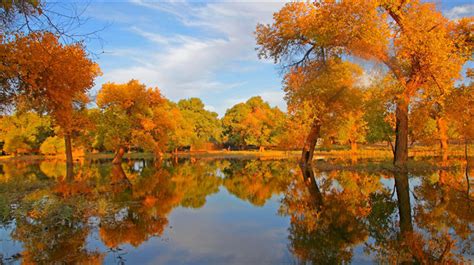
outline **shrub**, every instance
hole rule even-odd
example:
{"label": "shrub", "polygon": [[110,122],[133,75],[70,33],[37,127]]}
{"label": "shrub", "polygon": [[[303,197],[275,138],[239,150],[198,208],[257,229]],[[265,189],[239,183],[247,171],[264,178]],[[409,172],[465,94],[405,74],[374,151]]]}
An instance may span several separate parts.
{"label": "shrub", "polygon": [[55,155],[59,153],[64,153],[65,151],[65,144],[63,139],[59,137],[55,136],[51,137],[48,137],[42,144],[40,148],[41,153],[47,155]]}

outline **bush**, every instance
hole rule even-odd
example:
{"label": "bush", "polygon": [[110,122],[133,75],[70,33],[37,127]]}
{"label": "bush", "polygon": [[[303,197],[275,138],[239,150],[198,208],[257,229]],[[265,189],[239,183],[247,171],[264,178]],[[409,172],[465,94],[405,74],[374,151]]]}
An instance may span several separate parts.
{"label": "bush", "polygon": [[65,146],[64,139],[61,138],[56,136],[52,136],[54,137],[49,137],[41,144],[40,149],[41,153],[47,155],[55,155],[59,153],[64,153],[65,151]]}

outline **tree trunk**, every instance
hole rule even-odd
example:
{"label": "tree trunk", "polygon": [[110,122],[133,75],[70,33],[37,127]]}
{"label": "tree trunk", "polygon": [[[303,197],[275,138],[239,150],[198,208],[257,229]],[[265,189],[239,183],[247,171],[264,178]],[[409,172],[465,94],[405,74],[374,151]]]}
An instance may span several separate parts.
{"label": "tree trunk", "polygon": [[447,160],[448,156],[448,144],[447,125],[446,121],[443,117],[439,117],[437,120],[437,127],[439,136],[441,152],[443,159],[443,160]]}
{"label": "tree trunk", "polygon": [[408,112],[409,98],[405,97],[398,101],[396,109],[396,136],[394,158],[394,165],[399,168],[406,169],[406,164],[408,160]]}
{"label": "tree trunk", "polygon": [[305,141],[304,146],[302,152],[301,161],[300,161],[302,165],[308,165],[312,163],[313,156],[315,147],[318,139],[320,136],[320,131],[321,125],[319,120],[314,120],[311,126],[311,127],[310,131]]}
{"label": "tree trunk", "polygon": [[71,164],[67,163],[66,166],[66,179],[68,182],[72,182],[74,179],[74,175],[73,166],[72,162]]}
{"label": "tree trunk", "polygon": [[116,152],[114,158],[112,162],[114,164],[120,164],[122,162],[122,158],[125,153],[125,149],[122,145]]}
{"label": "tree trunk", "polygon": [[71,139],[71,135],[70,134],[66,134],[65,137],[66,161],[67,166],[72,166],[73,164],[72,147]]}
{"label": "tree trunk", "polygon": [[312,201],[313,205],[317,211],[321,210],[321,209],[323,205],[323,197],[319,189],[315,179],[314,176],[314,172],[311,164],[301,164],[300,167],[302,171],[303,179],[306,185],[307,186],[313,200]]}
{"label": "tree trunk", "polygon": [[259,152],[261,152],[265,151],[265,148],[262,146],[259,147]]}
{"label": "tree trunk", "polygon": [[130,181],[123,170],[123,169],[120,164],[114,164],[112,168],[111,175],[111,183],[112,189],[114,193],[118,193],[123,191],[130,187],[131,185]]}
{"label": "tree trunk", "polygon": [[[399,218],[400,232],[399,239],[406,248],[408,252],[411,252],[410,246],[411,244],[413,229],[411,210],[410,198],[410,194],[408,176],[408,172],[397,172],[395,175],[395,185],[397,196],[397,201],[399,214]],[[402,259],[401,264],[413,264],[413,260],[403,260]],[[413,255],[410,255],[412,259],[414,258]]]}
{"label": "tree trunk", "polygon": [[357,142],[355,141],[350,140],[352,141],[350,141],[351,151],[352,153],[356,153],[357,151]]}

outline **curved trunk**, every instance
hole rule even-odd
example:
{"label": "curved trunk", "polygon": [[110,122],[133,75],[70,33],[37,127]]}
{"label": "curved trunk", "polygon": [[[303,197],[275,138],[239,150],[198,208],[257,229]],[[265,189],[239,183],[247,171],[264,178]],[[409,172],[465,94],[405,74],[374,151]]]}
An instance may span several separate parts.
{"label": "curved trunk", "polygon": [[122,161],[123,156],[125,153],[125,149],[122,145],[116,152],[114,158],[112,162],[114,164],[120,164]]}
{"label": "curved trunk", "polygon": [[408,160],[408,109],[409,101],[408,97],[404,97],[398,101],[396,108],[396,136],[394,156],[394,165],[399,168],[406,169],[406,164]]}
{"label": "curved trunk", "polygon": [[302,152],[301,161],[300,161],[302,165],[307,165],[312,163],[314,151],[317,141],[320,136],[320,132],[321,124],[319,120],[314,120],[311,126],[310,132],[309,133],[305,141]]}
{"label": "curved trunk", "polygon": [[442,117],[439,117],[437,120],[437,128],[439,136],[441,152],[443,159],[443,160],[447,160],[448,156],[448,141],[447,128],[447,124],[446,120]]}
{"label": "curved trunk", "polygon": [[67,166],[72,166],[73,164],[72,147],[71,139],[71,135],[69,134],[67,134],[64,136],[65,140],[65,144],[66,158],[66,162]]}

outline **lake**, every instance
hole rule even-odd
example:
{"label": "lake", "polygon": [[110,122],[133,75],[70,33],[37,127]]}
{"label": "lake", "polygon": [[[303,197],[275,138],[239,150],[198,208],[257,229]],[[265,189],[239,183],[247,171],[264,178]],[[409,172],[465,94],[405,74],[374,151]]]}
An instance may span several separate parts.
{"label": "lake", "polygon": [[65,163],[52,161],[21,161],[0,163],[0,248],[2,263],[9,264],[227,264],[371,264],[422,263],[429,264],[462,263],[469,264],[473,263],[474,195],[463,168],[415,170],[403,173],[371,167],[321,168],[308,172],[300,169],[296,160],[232,159],[191,158],[187,159],[155,161],[149,160],[129,160],[118,166],[106,161],[90,161],[75,165],[73,172],[67,174]]}

